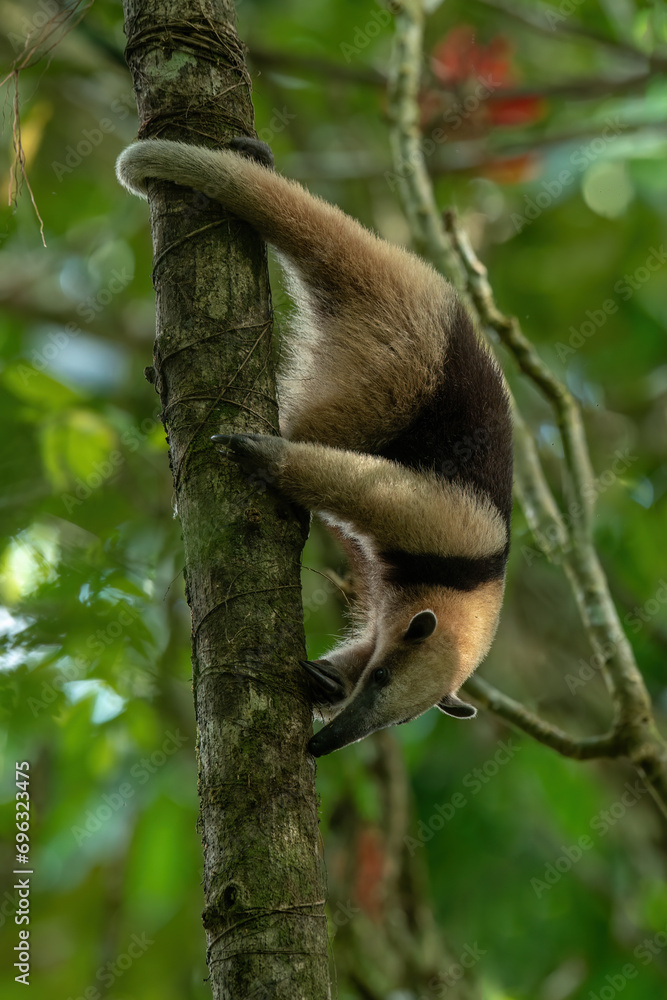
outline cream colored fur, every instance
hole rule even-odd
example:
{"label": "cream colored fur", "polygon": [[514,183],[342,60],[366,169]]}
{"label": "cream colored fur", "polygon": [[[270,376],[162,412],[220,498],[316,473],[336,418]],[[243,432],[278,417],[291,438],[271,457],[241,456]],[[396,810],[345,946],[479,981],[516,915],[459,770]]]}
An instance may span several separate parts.
{"label": "cream colored fur", "polygon": [[[198,189],[253,225],[279,251],[298,310],[287,362],[279,378],[281,438],[253,435],[250,450],[259,466],[272,469],[275,485],[293,500],[318,513],[341,538],[360,580],[358,623],[352,635],[327,656],[327,663],[337,670],[347,690],[343,702],[321,709],[325,717],[338,716],[369,685],[378,666],[391,670],[392,683],[381,689],[368,713],[366,732],[417,716],[448,694],[454,694],[487,652],[496,629],[503,591],[502,579],[466,592],[440,587],[399,589],[385,583],[378,554],[389,549],[444,556],[485,557],[503,550],[508,540],[504,519],[491,501],[453,482],[366,453],[395,438],[431,394],[446,362],[448,336],[457,302],[451,286],[427,264],[410,253],[381,240],[339,210],[253,160],[231,150],[211,150],[161,139],[134,143],[119,156],[117,175],[126,188],[146,198],[149,177]],[[404,640],[413,616],[428,608],[437,616],[437,629],[421,643]]]}
{"label": "cream colored fur", "polygon": [[[376,595],[379,602],[377,619],[327,656],[327,662],[337,667],[347,682],[347,698],[331,710],[321,709],[320,716],[328,722],[350,704],[379,665],[392,670],[393,682],[378,697],[377,718],[391,719],[394,723],[417,717],[435,704],[446,694],[455,694],[488,652],[496,631],[504,586],[503,581],[493,581],[467,593],[441,588],[415,590],[407,602],[404,593],[392,588]],[[412,617],[427,608],[434,612],[438,620],[438,627],[432,636],[417,646],[407,645],[402,641]]]}
{"label": "cream colored fur", "polygon": [[376,553],[386,550],[401,549],[415,553],[437,553],[443,556],[483,557],[503,549],[507,541],[505,525],[501,515],[492,503],[452,482],[425,472],[419,473],[384,458],[331,448],[325,445],[286,441],[262,437],[262,453],[274,463],[278,487],[303,506],[315,511],[331,514],[348,530],[363,537]]}
{"label": "cream colored fur", "polygon": [[455,301],[451,285],[415,255],[381,240],[337,208],[306,192],[300,185],[231,150],[211,150],[163,140],[149,140],[129,146],[118,159],[117,174],[122,185],[145,198],[148,176],[197,188],[255,226],[276,247],[288,275],[290,289],[298,307],[295,331],[288,347],[291,356],[279,379],[281,434],[294,440],[326,442],[331,445],[360,451],[388,440],[409,421],[422,399],[428,396],[445,360],[447,320]]}

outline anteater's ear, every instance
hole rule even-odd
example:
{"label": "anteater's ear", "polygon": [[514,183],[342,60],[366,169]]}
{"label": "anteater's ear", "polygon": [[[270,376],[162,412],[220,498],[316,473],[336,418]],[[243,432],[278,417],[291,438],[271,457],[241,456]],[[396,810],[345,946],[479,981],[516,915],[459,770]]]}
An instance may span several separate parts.
{"label": "anteater's ear", "polygon": [[454,694],[450,694],[445,696],[437,703],[436,707],[446,714],[459,718],[472,718],[476,716],[477,712],[476,707],[464,702]]}
{"label": "anteater's ear", "polygon": [[437,616],[430,610],[425,610],[418,613],[413,617],[403,638],[409,642],[420,642],[432,635],[437,625]]}

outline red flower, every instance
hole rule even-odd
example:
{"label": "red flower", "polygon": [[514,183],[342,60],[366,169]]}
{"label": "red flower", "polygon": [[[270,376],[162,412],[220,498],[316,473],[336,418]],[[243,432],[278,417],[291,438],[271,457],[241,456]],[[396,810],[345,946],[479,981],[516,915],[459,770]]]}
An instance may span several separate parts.
{"label": "red flower", "polygon": [[453,92],[465,110],[470,104],[465,103],[465,97],[481,95],[478,109],[473,108],[468,115],[471,126],[484,120],[488,125],[503,126],[516,126],[539,120],[547,110],[541,96],[518,96],[502,97],[503,89],[516,84],[516,75],[511,65],[512,45],[505,37],[497,36],[486,45],[477,43],[474,29],[468,25],[460,25],[451,29],[443,40],[432,51],[431,64],[434,75],[443,85],[442,89],[424,91],[420,103],[425,121],[431,120],[431,110],[437,107],[452,107],[452,100],[443,99],[443,92]]}
{"label": "red flower", "polygon": [[490,99],[488,111],[490,119],[495,126],[513,126],[527,124],[538,120],[543,117],[546,111],[546,106],[543,98],[536,96]]}
{"label": "red flower", "polygon": [[513,76],[510,65],[512,50],[510,42],[501,36],[497,36],[486,46],[476,43],[475,29],[468,25],[460,25],[451,29],[443,40],[434,49],[431,58],[431,65],[435,76],[445,85],[461,83],[481,77],[492,79],[495,86],[512,82]]}
{"label": "red flower", "polygon": [[[440,142],[451,140],[482,140],[492,129],[526,125],[539,120],[546,112],[546,103],[540,95],[508,93],[516,87],[517,75],[512,65],[513,46],[507,38],[497,35],[486,44],[478,42],[475,29],[468,25],[456,25],[434,48],[431,55],[431,67],[437,84],[423,90],[420,96],[421,125],[424,133],[437,129]],[[482,171],[502,183],[515,183],[535,173],[537,162],[533,155],[489,162]]]}

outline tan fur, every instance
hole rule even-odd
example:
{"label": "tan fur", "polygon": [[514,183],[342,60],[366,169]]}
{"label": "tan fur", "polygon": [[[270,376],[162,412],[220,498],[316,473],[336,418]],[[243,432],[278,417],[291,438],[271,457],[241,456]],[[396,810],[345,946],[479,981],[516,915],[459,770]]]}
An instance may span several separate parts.
{"label": "tan fur", "polygon": [[[404,592],[391,588],[379,588],[375,591],[376,613],[358,631],[326,657],[327,662],[338,668],[347,683],[347,698],[330,710],[325,709],[319,714],[327,722],[350,704],[368,682],[370,676],[378,666],[385,666],[393,672],[392,685],[380,695],[375,711],[385,726],[417,717],[438,702],[444,695],[455,694],[488,652],[497,628],[504,589],[504,581],[493,581],[468,594],[445,588],[415,589],[407,601]],[[434,634],[415,647],[402,642],[412,618],[426,608],[434,612],[439,622]]]}
{"label": "tan fur", "polygon": [[[495,581],[479,588],[471,595],[443,588],[416,591],[407,602],[404,594],[390,589],[385,593],[380,614],[380,628],[375,629],[373,651],[371,634],[360,635],[327,656],[327,662],[341,669],[348,681],[348,697],[333,710],[321,712],[326,722],[347,710],[353,712],[355,702],[370,682],[374,671],[381,666],[391,671],[392,681],[367,708],[364,722],[367,732],[418,717],[448,694],[455,694],[488,651],[496,630],[503,593],[503,581]],[[421,643],[412,646],[403,641],[411,619],[426,607],[434,612],[438,620],[436,631]],[[355,650],[354,663],[345,654],[350,650]]]}
{"label": "tan fur", "polygon": [[[440,586],[390,585],[383,574],[382,553],[395,550],[412,555],[482,559],[507,551],[507,522],[487,494],[450,479],[369,454],[396,440],[441,385],[443,371],[456,350],[447,351],[458,308],[453,288],[427,264],[408,252],[384,242],[336,208],[237,151],[206,149],[158,139],[134,144],[122,153],[116,166],[119,179],[129,190],[146,197],[148,177],[196,188],[254,226],[277,249],[298,309],[293,334],[287,346],[289,358],[279,378],[281,438],[258,435],[248,438],[236,456],[272,470],[274,485],[296,502],[318,513],[342,540],[357,576],[358,614],[352,634],[325,658],[329,697],[333,678],[338,703],[319,707],[329,732],[312,753],[328,752],[379,728],[415,717],[457,690],[487,653],[497,626],[504,582],[498,579],[469,591]],[[488,404],[483,377],[474,396]]]}
{"label": "tan fur", "polygon": [[504,588],[504,581],[496,580],[480,586],[471,592],[458,591],[447,588],[431,588],[415,592],[410,602],[406,604],[401,594],[390,596],[387,601],[390,609],[386,617],[391,618],[394,605],[401,614],[401,623],[406,627],[412,617],[426,606],[435,613],[438,620],[438,627],[432,639],[456,651],[456,663],[450,661],[447,676],[442,678],[446,682],[440,688],[442,694],[455,693],[488,652],[497,628]]}
{"label": "tan fur", "polygon": [[[130,145],[118,158],[117,177],[130,191],[146,197],[146,177],[165,179],[197,188],[255,226],[279,251],[298,309],[297,327],[288,349],[292,357],[279,380],[282,435],[295,440],[322,441],[337,447],[360,450],[386,440],[406,424],[422,399],[428,395],[444,360],[446,318],[455,301],[451,287],[434,269],[411,253],[383,241],[337,208],[306,192],[300,185],[233,151],[206,149],[163,140],[151,140]],[[326,338],[317,314],[323,309],[327,311]],[[306,278],[318,288],[317,300],[305,283]]]}
{"label": "tan fur", "polygon": [[507,540],[504,522],[493,504],[451,482],[427,473],[418,473],[380,457],[343,451],[320,445],[279,441],[268,443],[263,451],[274,450],[277,458],[277,483],[290,497],[311,510],[328,512],[372,543],[376,552],[400,548],[416,553],[438,552],[442,555],[480,557],[504,548]]}

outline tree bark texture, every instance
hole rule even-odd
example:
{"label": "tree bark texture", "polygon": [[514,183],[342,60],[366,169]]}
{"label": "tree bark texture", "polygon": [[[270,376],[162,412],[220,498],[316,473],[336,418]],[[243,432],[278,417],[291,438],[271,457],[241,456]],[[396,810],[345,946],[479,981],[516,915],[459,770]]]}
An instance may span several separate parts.
{"label": "tree bark texture", "polygon": [[[252,481],[218,456],[208,437],[220,430],[278,433],[271,350],[271,311],[265,248],[253,230],[198,193],[155,181],[149,195],[158,317],[154,364],[148,373],[160,396],[185,547],[187,597],[192,611],[193,686],[198,732],[200,823],[204,852],[204,921],[211,987],[215,1000],[278,998],[323,1000],[329,996],[323,869],[319,854],[314,762],[306,750],[312,715],[296,662],[304,655],[299,563],[305,532],[305,518],[258,480]],[[254,134],[250,81],[235,27],[233,5],[225,0],[124,0],[127,52],[138,105],[141,138],[161,137],[214,146],[237,134]]]}

